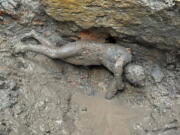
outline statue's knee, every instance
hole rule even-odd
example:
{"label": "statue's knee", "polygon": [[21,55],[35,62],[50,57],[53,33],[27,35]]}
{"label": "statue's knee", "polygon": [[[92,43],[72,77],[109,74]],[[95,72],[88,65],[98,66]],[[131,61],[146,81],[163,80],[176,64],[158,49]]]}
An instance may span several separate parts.
{"label": "statue's knee", "polygon": [[117,91],[118,90],[123,90],[125,86],[123,82],[122,81],[118,81],[116,84]]}
{"label": "statue's knee", "polygon": [[53,58],[58,58],[58,53],[54,51],[52,52],[50,52],[50,57]]}

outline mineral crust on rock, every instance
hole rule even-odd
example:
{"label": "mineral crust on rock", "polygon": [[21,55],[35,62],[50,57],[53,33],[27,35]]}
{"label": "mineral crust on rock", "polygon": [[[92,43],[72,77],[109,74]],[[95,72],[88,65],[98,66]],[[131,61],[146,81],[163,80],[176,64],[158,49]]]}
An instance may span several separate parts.
{"label": "mineral crust on rock", "polygon": [[109,29],[111,35],[116,36],[123,39],[127,38],[134,42],[145,45],[150,46],[156,47],[162,49],[169,49],[180,48],[180,43],[179,39],[180,31],[180,17],[179,12],[180,8],[180,3],[176,0],[177,1],[171,0],[162,0],[156,1],[152,0],[146,1],[148,0],[125,0],[127,1],[121,0],[42,0],[42,4],[44,5],[46,13],[54,18],[59,21],[64,22],[72,22],[78,26],[80,26],[80,29],[100,28],[104,28]]}

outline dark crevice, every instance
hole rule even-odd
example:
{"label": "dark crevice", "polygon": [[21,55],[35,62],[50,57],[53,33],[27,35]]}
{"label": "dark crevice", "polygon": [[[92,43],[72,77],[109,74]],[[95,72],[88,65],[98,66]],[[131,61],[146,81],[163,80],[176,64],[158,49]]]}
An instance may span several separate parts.
{"label": "dark crevice", "polygon": [[105,39],[107,43],[117,43],[117,38],[112,36],[109,34],[109,36]]}

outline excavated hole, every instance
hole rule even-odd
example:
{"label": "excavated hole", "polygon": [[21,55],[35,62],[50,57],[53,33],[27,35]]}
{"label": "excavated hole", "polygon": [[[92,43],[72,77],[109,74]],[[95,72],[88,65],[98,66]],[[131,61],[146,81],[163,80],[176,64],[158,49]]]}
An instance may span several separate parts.
{"label": "excavated hole", "polygon": [[79,32],[79,36],[77,36],[81,39],[94,40],[98,42],[113,43],[117,43],[118,38],[112,35],[111,33],[115,33],[109,28],[91,28],[89,29],[83,30]]}

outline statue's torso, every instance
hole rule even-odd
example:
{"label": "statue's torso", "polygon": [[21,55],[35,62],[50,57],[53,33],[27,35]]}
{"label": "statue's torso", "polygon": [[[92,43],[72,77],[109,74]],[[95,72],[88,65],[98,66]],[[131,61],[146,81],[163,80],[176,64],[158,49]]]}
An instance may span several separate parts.
{"label": "statue's torso", "polygon": [[74,42],[64,46],[67,47],[73,47],[71,46],[79,47],[79,51],[78,55],[77,55],[70,57],[64,59],[64,61],[77,65],[86,65],[84,66],[93,65],[100,65],[104,63],[104,62],[108,62],[111,64],[115,64],[118,58],[123,57],[124,60],[128,62],[131,60],[131,55],[127,50],[127,49],[121,46],[114,44],[99,43],[86,41],[76,41],[78,42]]}

